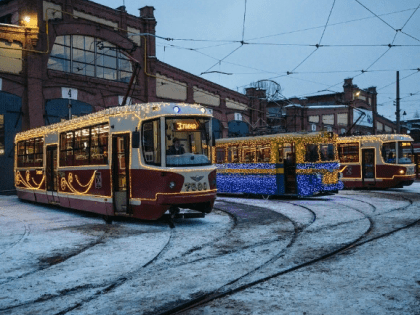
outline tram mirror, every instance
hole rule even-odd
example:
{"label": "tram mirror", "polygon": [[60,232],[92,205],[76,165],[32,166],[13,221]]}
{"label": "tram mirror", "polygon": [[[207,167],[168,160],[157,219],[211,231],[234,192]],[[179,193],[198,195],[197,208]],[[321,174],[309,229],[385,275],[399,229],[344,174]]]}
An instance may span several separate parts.
{"label": "tram mirror", "polygon": [[136,127],[136,130],[136,131],[132,132],[132,148],[139,148],[140,142],[140,134],[139,130],[138,132]]}
{"label": "tram mirror", "polygon": [[216,145],[215,133],[213,132],[212,131],[211,146],[215,147]]}

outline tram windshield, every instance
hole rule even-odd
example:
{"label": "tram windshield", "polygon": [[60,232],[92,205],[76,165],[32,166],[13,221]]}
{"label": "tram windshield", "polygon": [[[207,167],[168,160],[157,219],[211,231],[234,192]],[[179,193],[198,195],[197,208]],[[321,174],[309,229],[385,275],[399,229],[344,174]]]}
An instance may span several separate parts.
{"label": "tram windshield", "polygon": [[398,142],[398,163],[401,164],[410,164],[414,163],[414,159],[413,148],[412,142]]}
{"label": "tram windshield", "polygon": [[210,156],[209,129],[210,119],[204,118],[178,117],[176,118],[166,118],[165,129],[166,136],[165,140],[166,144],[166,166],[171,167],[198,166],[201,165],[211,165]]}
{"label": "tram windshield", "polygon": [[382,148],[382,157],[385,163],[389,163],[394,164],[396,163],[396,149],[395,151],[396,146],[395,142],[391,142],[387,143],[383,143]]}

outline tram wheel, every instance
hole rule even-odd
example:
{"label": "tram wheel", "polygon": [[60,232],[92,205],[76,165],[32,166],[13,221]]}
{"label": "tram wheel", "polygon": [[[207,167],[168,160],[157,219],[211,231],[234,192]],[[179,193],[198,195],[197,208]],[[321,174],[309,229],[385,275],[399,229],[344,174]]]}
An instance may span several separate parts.
{"label": "tram wheel", "polygon": [[262,199],[267,200],[272,196],[267,194],[263,194],[261,195]]}
{"label": "tram wheel", "polygon": [[105,215],[104,214],[103,218],[107,225],[108,224],[112,224],[113,220],[111,216]]}

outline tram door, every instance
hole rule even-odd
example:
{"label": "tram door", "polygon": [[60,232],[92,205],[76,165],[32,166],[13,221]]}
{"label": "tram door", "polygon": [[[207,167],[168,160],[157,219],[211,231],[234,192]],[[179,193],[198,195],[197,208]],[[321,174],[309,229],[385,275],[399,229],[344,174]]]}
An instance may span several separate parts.
{"label": "tram door", "polygon": [[113,190],[113,198],[114,208],[116,213],[128,213],[129,207],[129,182],[130,184],[129,175],[129,134],[125,134],[121,135],[114,135],[112,139],[112,168]]}
{"label": "tram door", "polygon": [[47,146],[46,167],[46,177],[47,193],[48,203],[59,203],[59,198],[57,193],[58,185],[58,176],[57,169],[58,165],[57,160],[57,145],[51,145]]}
{"label": "tram door", "polygon": [[284,143],[283,146],[284,173],[285,183],[285,193],[288,194],[295,194],[296,192],[296,161],[294,144],[292,143]]}
{"label": "tram door", "polygon": [[363,186],[374,186],[375,184],[375,149],[362,149],[362,176]]}

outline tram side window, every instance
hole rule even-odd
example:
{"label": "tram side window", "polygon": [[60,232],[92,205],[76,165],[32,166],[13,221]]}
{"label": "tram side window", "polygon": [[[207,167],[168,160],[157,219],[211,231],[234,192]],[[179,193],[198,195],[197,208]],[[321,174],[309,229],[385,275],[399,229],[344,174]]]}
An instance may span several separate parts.
{"label": "tram side window", "polygon": [[239,163],[238,147],[236,146],[232,146],[228,148],[228,162],[231,163]]}
{"label": "tram side window", "polygon": [[60,138],[60,166],[72,166],[73,164],[73,152],[74,142],[73,144],[74,136],[74,131],[70,131],[68,132],[61,133]]}
{"label": "tram side window", "polygon": [[243,147],[242,151],[243,153],[243,162],[246,163],[253,163],[254,161],[254,157],[255,155],[253,149],[249,147]]}
{"label": "tram side window", "polygon": [[90,164],[98,165],[107,164],[108,158],[108,143],[109,127],[108,123],[103,125],[95,126],[91,128],[91,135],[90,158]]}
{"label": "tram side window", "polygon": [[146,164],[161,165],[161,151],[160,128],[160,120],[158,119],[143,123],[142,128],[142,143],[143,153],[144,159]]}
{"label": "tram side window", "polygon": [[108,164],[108,146],[109,124],[102,124],[100,125],[92,126],[77,130],[64,132],[60,134],[60,166],[96,165],[104,165]]}
{"label": "tram side window", "polygon": [[359,144],[357,143],[340,143],[338,144],[339,158],[341,163],[358,163],[359,161]]}
{"label": "tram side window", "polygon": [[18,142],[17,159],[17,167],[43,167],[43,150],[44,142],[43,138],[34,138],[27,140]]}
{"label": "tram side window", "polygon": [[316,144],[307,144],[306,147],[305,158],[305,162],[316,162],[319,160],[318,145]]}
{"label": "tram side window", "polygon": [[75,142],[74,159],[75,165],[87,165],[89,164],[90,140],[89,141],[90,135],[90,128],[83,128],[85,129],[80,129],[75,131],[75,139],[74,144]]}
{"label": "tram side window", "polygon": [[259,145],[261,146],[257,146],[256,155],[256,162],[259,163],[269,163],[270,161],[271,150],[270,146],[265,146]]}
{"label": "tram side window", "polygon": [[225,149],[223,148],[216,148],[216,163],[219,164],[225,163]]}
{"label": "tram side window", "polygon": [[334,145],[332,144],[322,144],[320,145],[321,161],[331,161],[335,160],[335,154]]}
{"label": "tram side window", "polygon": [[283,148],[280,144],[278,150],[278,161],[279,163],[283,163]]}
{"label": "tram side window", "polygon": [[382,148],[382,157],[385,163],[389,163],[394,164],[396,163],[396,143],[394,142],[391,142],[387,143],[383,143]]}
{"label": "tram side window", "polygon": [[43,152],[44,142],[43,138],[37,138],[35,139],[34,140],[34,166],[37,167],[42,167],[43,165]]}

